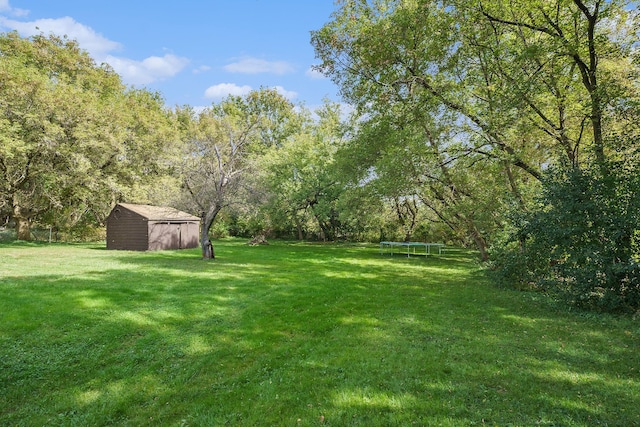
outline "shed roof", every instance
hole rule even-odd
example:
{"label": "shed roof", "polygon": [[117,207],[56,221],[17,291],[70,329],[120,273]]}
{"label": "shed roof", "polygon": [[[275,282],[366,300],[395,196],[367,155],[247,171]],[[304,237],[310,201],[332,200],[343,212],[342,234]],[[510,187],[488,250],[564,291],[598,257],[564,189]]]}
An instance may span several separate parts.
{"label": "shed roof", "polygon": [[171,207],[165,207],[148,205],[124,203],[118,203],[118,205],[134,212],[150,220],[163,221],[169,220],[188,221],[200,221],[199,217],[190,214]]}

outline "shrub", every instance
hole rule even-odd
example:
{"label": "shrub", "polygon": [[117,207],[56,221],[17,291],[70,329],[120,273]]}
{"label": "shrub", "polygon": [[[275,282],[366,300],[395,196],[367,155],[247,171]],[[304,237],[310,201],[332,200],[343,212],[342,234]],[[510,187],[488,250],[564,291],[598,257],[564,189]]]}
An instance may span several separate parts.
{"label": "shrub", "polygon": [[[515,230],[498,251],[494,265],[498,278],[504,282],[511,280],[514,287],[522,287],[523,281],[532,281],[537,286],[552,291],[574,305],[604,311],[635,311],[640,309],[640,268],[637,263],[638,249],[638,234],[640,215],[640,178],[635,170],[622,163],[610,163],[603,167],[595,167],[585,170],[575,168],[553,169],[547,173],[538,207],[535,211],[522,215],[520,223],[515,226]],[[514,247],[518,239],[526,243],[521,253]]]}

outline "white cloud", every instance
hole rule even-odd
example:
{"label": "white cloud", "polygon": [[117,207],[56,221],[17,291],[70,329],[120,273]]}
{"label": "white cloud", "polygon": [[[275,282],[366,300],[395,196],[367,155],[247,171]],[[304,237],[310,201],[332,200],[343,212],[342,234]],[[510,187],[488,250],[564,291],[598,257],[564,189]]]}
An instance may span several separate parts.
{"label": "white cloud", "polygon": [[29,14],[29,11],[24,9],[15,8],[13,7],[9,4],[9,0],[0,0],[0,12],[5,13],[7,13],[14,16],[25,16]]}
{"label": "white cloud", "polygon": [[[233,83],[223,83],[209,87],[205,92],[205,97],[212,99],[222,99],[229,95],[236,96],[243,96],[249,93],[253,88],[247,85],[239,86]],[[298,93],[293,91],[289,91],[280,86],[274,86],[273,89],[287,99],[292,100],[298,96]]]}
{"label": "white cloud", "polygon": [[126,83],[137,85],[143,85],[151,83],[171,77],[179,73],[187,64],[188,60],[171,54],[167,54],[161,57],[152,56],[140,61],[120,57],[108,56],[104,58],[104,62],[108,63],[122,78]]}
{"label": "white cloud", "polygon": [[188,59],[169,54],[161,57],[152,56],[140,61],[123,57],[114,56],[109,53],[123,48],[120,43],[109,40],[89,27],[80,23],[69,17],[54,19],[43,19],[27,22],[12,20],[0,17],[0,28],[8,28],[16,31],[24,37],[29,37],[43,33],[44,35],[54,34],[76,40],[81,48],[87,51],[97,63],[107,62],[122,78],[126,84],[139,85],[144,85],[176,75],[189,63]]}
{"label": "white cloud", "polygon": [[290,100],[297,98],[298,94],[297,92],[285,90],[282,86],[276,86],[272,89],[274,89],[281,95],[287,99]]}
{"label": "white cloud", "polygon": [[196,68],[192,71],[195,74],[197,74],[211,70],[211,67],[209,66],[203,65]]}
{"label": "white cloud", "polygon": [[290,73],[295,71],[294,67],[289,63],[282,61],[268,61],[256,58],[246,57],[225,66],[224,70],[234,73],[250,74],[269,73],[279,75]]}
{"label": "white cloud", "polygon": [[55,34],[61,36],[65,35],[72,39],[77,40],[81,48],[88,51],[95,60],[102,57],[108,52],[120,49],[121,45],[108,39],[97,33],[91,28],[77,22],[72,18],[66,17],[55,19],[43,19],[27,22],[12,20],[0,17],[0,26],[6,28],[18,31],[23,37],[29,37],[43,33],[46,35],[51,34]]}
{"label": "white cloud", "polygon": [[205,92],[205,97],[215,99],[220,99],[224,98],[229,95],[238,96],[242,96],[247,94],[253,89],[248,85],[241,86],[231,83],[223,83],[221,84],[215,85],[208,88]]}
{"label": "white cloud", "polygon": [[312,68],[310,68],[306,70],[305,75],[313,79],[325,79],[326,77],[320,72]]}

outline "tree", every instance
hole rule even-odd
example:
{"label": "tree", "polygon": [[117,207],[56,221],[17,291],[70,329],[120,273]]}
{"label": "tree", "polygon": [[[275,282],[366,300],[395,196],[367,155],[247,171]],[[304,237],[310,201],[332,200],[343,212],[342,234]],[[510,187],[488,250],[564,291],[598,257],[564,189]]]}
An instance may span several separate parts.
{"label": "tree", "polygon": [[[546,90],[540,87],[535,91],[551,95],[563,101],[568,94],[565,89],[573,89],[582,95],[582,100],[573,96],[570,102],[582,112],[582,123],[574,128],[591,133],[590,143],[595,163],[604,166],[609,158],[606,126],[607,116],[606,110],[625,96],[623,87],[628,87],[628,78],[634,75],[631,52],[637,40],[637,34],[629,25],[628,1],[601,1],[585,2],[581,0],[563,1],[508,2],[499,0],[490,2],[479,1],[477,7],[495,30],[514,37],[521,56],[540,77],[528,76],[527,80],[539,80],[547,86]],[[562,142],[567,143],[563,113],[572,106],[565,102],[558,104],[558,119],[555,126],[527,95],[525,101],[547,125],[546,130]],[[590,129],[585,129],[585,121],[590,122]],[[566,77],[574,80],[573,86]],[[576,140],[574,151],[578,149]]]}
{"label": "tree", "polygon": [[[500,217],[493,213],[497,207],[506,203],[509,198],[503,164],[482,162],[482,158],[467,156],[451,157],[450,141],[453,137],[446,124],[438,125],[420,116],[421,112],[411,112],[403,108],[401,113],[391,108],[384,114],[377,114],[361,124],[358,134],[351,142],[350,147],[339,154],[350,159],[358,159],[350,162],[353,175],[351,180],[372,188],[395,212],[396,221],[404,228],[403,239],[409,239],[422,222],[438,224],[435,229],[442,229],[441,224],[449,229],[448,235],[450,239],[465,243],[470,242],[476,245],[483,258],[488,256],[488,243],[492,231],[499,227]],[[423,224],[422,229],[428,228]]]}
{"label": "tree", "polygon": [[[332,22],[313,34],[312,41],[322,62],[319,69],[334,79],[347,99],[355,105],[369,125],[361,125],[361,147],[366,147],[372,139],[380,142],[362,169],[379,177],[384,166],[383,158],[390,162],[389,154],[397,153],[396,174],[406,179],[390,196],[420,195],[424,204],[457,234],[463,232],[475,242],[483,255],[487,257],[487,238],[478,222],[491,217],[490,212],[479,212],[480,203],[468,203],[463,200],[479,199],[464,188],[456,180],[469,174],[464,165],[477,163],[480,156],[496,163],[512,176],[513,195],[520,194],[513,167],[535,180],[540,177],[540,156],[531,148],[512,140],[502,126],[514,115],[513,108],[484,95],[495,83],[492,75],[484,74],[479,50],[468,48],[457,31],[466,25],[458,20],[457,10],[440,2],[416,1],[381,1],[369,2],[345,1]],[[403,194],[396,191],[402,187],[408,192]]]}
{"label": "tree", "polygon": [[0,35],[0,139],[0,206],[10,207],[18,239],[30,240],[30,224],[37,220],[58,223],[79,222],[90,214],[97,221],[106,216],[113,203],[143,184],[145,178],[158,172],[157,160],[165,142],[173,137],[171,123],[158,95],[138,90],[127,90],[121,82],[119,76],[106,66],[97,66],[86,52],[80,50],[76,42],[55,36],[37,36],[30,39],[22,39],[15,33]]}
{"label": "tree", "polygon": [[201,239],[202,255],[205,260],[215,258],[215,252],[209,236],[210,229],[221,210],[235,203],[241,203],[248,198],[250,177],[257,167],[260,158],[268,147],[282,144],[289,134],[295,131],[296,124],[293,112],[293,105],[274,90],[263,89],[249,93],[246,97],[231,96],[197,114],[190,109],[178,109],[177,116],[185,136],[185,152],[182,158],[182,169],[183,185],[189,195],[191,201],[201,213],[202,221]]}
{"label": "tree", "polygon": [[537,179],[541,171],[533,158],[510,140],[508,132],[502,132],[503,126],[515,113],[510,103],[503,106],[498,100],[483,95],[495,87],[496,81],[483,70],[483,51],[466,42],[465,38],[476,30],[453,4],[431,1],[378,1],[370,2],[344,1],[341,9],[334,14],[335,19],[320,30],[313,33],[312,42],[323,63],[317,68],[328,75],[339,85],[344,96],[366,115],[376,112],[384,113],[392,105],[403,105],[410,111],[424,111],[423,116],[444,119],[459,129],[458,141],[465,141],[463,148],[468,151],[506,160]]}
{"label": "tree", "polygon": [[[585,2],[575,0],[551,2],[527,2],[528,14],[516,14],[524,6],[516,2],[480,2],[483,17],[500,32],[514,36],[522,53],[534,46],[545,46],[547,53],[529,54],[526,58],[549,89],[533,96],[525,95],[526,104],[534,111],[543,130],[571,149],[565,159],[556,159],[554,166],[544,173],[542,192],[535,208],[521,217],[509,243],[518,242],[519,255],[508,254],[504,259],[495,259],[501,275],[507,277],[519,270],[514,264],[521,263],[527,271],[509,279],[518,284],[523,276],[536,286],[557,292],[576,305],[605,310],[637,310],[640,305],[640,272],[637,267],[638,201],[637,120],[639,98],[635,82],[639,70],[633,56],[638,40],[637,32],[631,27],[626,2],[610,1]],[[550,120],[546,110],[540,107],[542,96],[552,94],[555,98],[557,121]],[[574,119],[564,121],[569,110]],[[542,264],[534,262],[535,258],[543,260]]]}
{"label": "tree", "polygon": [[[489,196],[508,204],[510,199],[521,210],[535,208],[533,197],[541,185],[545,169],[552,165],[597,165],[606,168],[617,153],[632,151],[633,139],[611,138],[613,128],[624,129],[626,134],[635,134],[633,120],[637,117],[633,78],[638,73],[632,55],[637,40],[636,33],[629,25],[624,1],[494,1],[379,0],[367,2],[345,0],[334,14],[334,19],[312,35],[312,43],[322,62],[318,68],[337,83],[346,99],[354,104],[373,129],[384,129],[383,137],[373,154],[381,159],[393,151],[395,142],[422,141],[423,148],[412,148],[411,153],[426,153],[424,146],[431,146],[431,161],[423,163],[423,171],[404,166],[405,176],[423,177],[424,201],[443,221],[458,229],[462,226],[482,251],[491,229],[479,224],[502,224],[505,220],[487,203],[477,203]],[[472,175],[465,172],[469,165],[485,165],[474,170],[476,177],[505,177],[486,181],[481,185],[473,185]],[[372,139],[361,133],[364,148]],[[365,171],[372,165],[380,169],[369,156]],[[375,136],[379,131],[362,130]]]}
{"label": "tree", "polygon": [[285,225],[295,228],[298,239],[302,240],[308,230],[325,240],[334,240],[343,232],[338,205],[339,198],[344,191],[344,186],[335,165],[335,156],[342,143],[343,132],[339,104],[325,102],[324,106],[316,111],[318,118],[315,122],[304,116],[303,124],[297,133],[293,134],[281,145],[273,148],[265,162],[265,170],[264,181],[270,197],[267,208],[273,218],[278,218],[280,229]]}

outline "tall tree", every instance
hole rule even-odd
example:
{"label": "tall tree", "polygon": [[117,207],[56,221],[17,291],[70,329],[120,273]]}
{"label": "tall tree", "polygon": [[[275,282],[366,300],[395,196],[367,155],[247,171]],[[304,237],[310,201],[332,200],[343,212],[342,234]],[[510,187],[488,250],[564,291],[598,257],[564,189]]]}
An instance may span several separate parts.
{"label": "tall tree", "polygon": [[76,42],[55,36],[36,36],[30,39],[21,38],[16,33],[0,34],[0,172],[0,205],[10,208],[19,239],[29,240],[31,221],[68,215],[76,220],[90,212],[96,217],[104,217],[113,204],[157,169],[157,159],[164,143],[173,137],[171,123],[159,96],[145,91],[128,90],[121,82],[119,76],[106,66],[97,66],[85,51],[80,50]]}
{"label": "tall tree", "polygon": [[[630,25],[631,20],[626,1],[597,1],[567,0],[522,2],[499,1],[479,1],[471,7],[481,12],[481,19],[488,21],[493,31],[501,37],[494,37],[494,45],[505,44],[505,40],[510,37],[514,39],[509,50],[515,54],[520,70],[529,70],[526,76],[521,72],[522,81],[538,84],[528,89],[516,91],[523,99],[526,106],[537,115],[544,129],[568,149],[573,141],[573,155],[577,153],[581,140],[587,143],[594,161],[603,168],[611,153],[611,141],[607,141],[607,109],[628,96],[622,88],[627,86],[633,70],[631,53],[638,36]],[[503,64],[500,76],[509,82],[509,88],[525,88],[514,80],[514,74]],[[542,103],[543,96],[553,99],[556,109],[554,121],[546,112]],[[577,120],[567,123],[570,110]],[[571,158],[573,166],[578,166],[577,158]],[[581,138],[586,131],[590,134],[588,138]],[[569,135],[570,131],[575,135],[572,139]]]}
{"label": "tall tree", "polygon": [[234,203],[241,203],[248,198],[249,177],[258,164],[259,159],[268,147],[280,145],[296,127],[293,105],[274,90],[263,89],[249,93],[246,97],[231,96],[197,114],[190,109],[178,109],[177,114],[186,139],[185,152],[182,157],[182,170],[183,184],[189,195],[192,203],[201,212],[202,222],[201,238],[202,255],[205,260],[215,258],[215,252],[209,235],[211,227],[222,209]]}
{"label": "tall tree", "polygon": [[[602,125],[612,120],[608,114],[617,107],[634,105],[631,99],[620,95],[630,86],[628,77],[616,63],[630,64],[634,31],[622,29],[626,24],[625,1],[589,2],[560,0],[535,2],[460,0],[441,1],[423,0],[343,0],[330,22],[312,34],[312,42],[322,63],[318,68],[337,83],[346,99],[354,104],[375,129],[393,116],[385,132],[386,137],[374,154],[380,157],[392,150],[385,150],[414,127],[413,135],[431,147],[432,166],[413,175],[428,178],[424,182],[430,191],[423,201],[429,206],[450,208],[437,210],[443,220],[453,225],[455,217],[469,215],[464,222],[469,236],[477,236],[477,220],[481,204],[476,202],[487,195],[484,187],[466,187],[455,181],[470,174],[459,166],[485,164],[493,175],[499,171],[505,178],[486,181],[485,185],[503,186],[521,209],[526,209],[549,164],[587,164],[591,158],[603,165],[617,144],[603,137],[609,133]],[[487,194],[504,194],[497,187]],[[485,211],[482,216],[489,219],[493,212]],[[466,199],[477,201],[469,205],[461,202]],[[470,210],[461,207],[473,205],[477,208]]]}
{"label": "tall tree", "polygon": [[540,168],[529,155],[511,141],[503,130],[503,124],[509,120],[509,115],[515,115],[509,104],[502,106],[497,100],[485,98],[482,94],[493,87],[497,82],[482,77],[480,53],[465,43],[464,35],[475,28],[468,29],[454,5],[433,1],[385,1],[363,2],[347,0],[335,15],[335,19],[313,34],[312,42],[322,63],[318,68],[331,77],[341,88],[343,95],[363,113],[384,112],[393,104],[400,104],[438,118],[446,111],[448,121],[458,126],[460,133],[458,140],[466,139],[465,149],[472,151],[484,146],[491,148],[480,152],[496,158],[506,159],[535,178],[540,178]]}
{"label": "tall tree", "polygon": [[[451,173],[451,167],[461,167],[464,156],[484,156],[515,167],[537,180],[540,175],[538,156],[531,154],[531,149],[509,139],[501,126],[513,112],[493,99],[483,98],[479,92],[494,84],[491,79],[482,80],[477,51],[463,51],[459,34],[450,30],[461,26],[452,10],[440,2],[418,1],[380,1],[368,2],[344,1],[334,20],[312,35],[317,54],[323,61],[319,68],[338,83],[347,100],[353,103],[371,126],[362,126],[372,130],[381,144],[365,166],[366,174],[370,166],[376,166],[375,174],[380,177],[385,165],[371,163],[375,156],[390,162],[389,154],[397,153],[398,159],[396,173],[406,179],[414,185],[405,196],[421,194],[424,203],[457,233],[464,232],[474,240],[485,257],[488,245],[477,223],[479,215],[477,208],[462,212],[461,202],[470,195],[454,181],[467,172],[463,168]],[[477,84],[468,84],[469,75],[475,77]],[[491,109],[502,112],[501,116],[488,113]],[[370,138],[363,133],[363,147]]]}
{"label": "tall tree", "polygon": [[[294,225],[299,239],[303,239],[306,231],[310,231],[326,240],[334,240],[342,230],[337,206],[338,200],[344,189],[334,165],[336,152],[342,143],[342,127],[339,104],[326,102],[322,108],[317,111],[318,118],[315,122],[308,119],[303,121],[303,125],[296,134],[292,134],[282,145],[272,149],[266,162],[264,179],[270,195],[268,208],[272,216],[281,218],[281,223]],[[316,225],[306,230],[310,217]]]}

